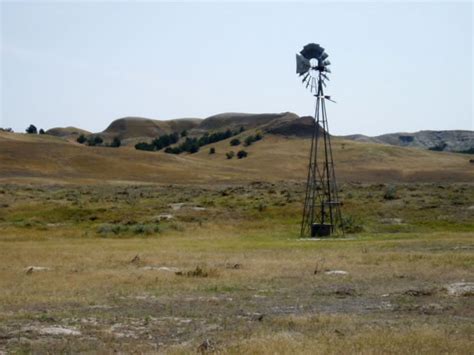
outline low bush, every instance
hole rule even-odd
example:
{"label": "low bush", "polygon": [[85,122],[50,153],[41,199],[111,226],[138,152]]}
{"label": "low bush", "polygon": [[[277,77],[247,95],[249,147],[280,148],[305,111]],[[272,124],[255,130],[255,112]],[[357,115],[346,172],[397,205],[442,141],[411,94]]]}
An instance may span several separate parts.
{"label": "low bush", "polygon": [[241,144],[240,140],[237,138],[235,138],[231,140],[230,143],[231,146],[237,146]]}
{"label": "low bush", "polygon": [[393,200],[398,198],[397,188],[393,185],[389,185],[386,189],[384,193],[383,198],[386,200]]}
{"label": "low bush", "polygon": [[248,156],[248,153],[244,150],[240,150],[237,154],[238,159],[240,159],[244,158]]}
{"label": "low bush", "polygon": [[359,233],[363,231],[364,230],[363,223],[362,223],[352,216],[350,215],[343,215],[340,224],[341,229],[346,233],[352,234],[353,233]]}

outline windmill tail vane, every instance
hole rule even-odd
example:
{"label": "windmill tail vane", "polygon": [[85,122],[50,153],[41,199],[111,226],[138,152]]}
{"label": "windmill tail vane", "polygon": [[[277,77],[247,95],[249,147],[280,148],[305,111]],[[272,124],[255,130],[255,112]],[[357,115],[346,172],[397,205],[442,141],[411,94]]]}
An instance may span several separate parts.
{"label": "windmill tail vane", "polygon": [[331,73],[329,67],[332,63],[327,59],[328,55],[320,45],[311,43],[304,47],[296,57],[296,74],[303,77],[302,81],[316,97],[316,105],[309,158],[304,205],[300,234],[301,238],[312,237],[323,237],[343,233],[341,212],[334,166],[334,163],[325,102],[327,100],[334,102],[329,95],[325,95],[323,87],[327,87],[325,82],[330,80],[327,74]]}

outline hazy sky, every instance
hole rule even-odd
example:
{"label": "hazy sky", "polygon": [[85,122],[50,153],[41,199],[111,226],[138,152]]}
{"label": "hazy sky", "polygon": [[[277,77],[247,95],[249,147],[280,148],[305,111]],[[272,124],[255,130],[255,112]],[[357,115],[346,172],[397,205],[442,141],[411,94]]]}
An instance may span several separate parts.
{"label": "hazy sky", "polygon": [[338,103],[327,105],[331,133],[339,134],[363,133],[371,135],[399,131],[414,131],[424,129],[473,129],[473,6],[471,2],[423,3],[315,2],[207,3],[107,2],[76,1],[43,3],[38,1],[1,2],[1,126],[23,131],[30,122],[45,129],[57,126],[74,126],[100,132],[114,119],[125,116],[139,116],[160,119],[187,117],[203,117],[222,112],[249,112],[254,113],[291,111],[301,115],[313,114],[313,97],[305,90],[295,72],[295,54],[308,42],[320,43],[330,55],[332,74],[327,90]]}

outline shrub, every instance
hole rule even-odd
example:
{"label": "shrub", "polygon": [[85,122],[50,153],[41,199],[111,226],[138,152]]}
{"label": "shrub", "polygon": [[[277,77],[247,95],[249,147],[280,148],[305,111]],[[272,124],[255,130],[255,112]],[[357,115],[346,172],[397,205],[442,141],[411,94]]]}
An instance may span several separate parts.
{"label": "shrub", "polygon": [[236,146],[241,144],[240,140],[236,138],[235,138],[231,140],[230,143],[231,146]]}
{"label": "shrub", "polygon": [[209,277],[218,276],[218,272],[217,269],[210,269],[202,267],[198,265],[194,270],[184,271],[179,271],[175,273],[175,274],[179,276],[196,277],[206,278]]}
{"label": "shrub", "polygon": [[363,225],[360,221],[356,220],[353,216],[349,215],[343,215],[340,224],[340,226],[344,232],[345,233],[350,233],[348,234],[355,233],[359,233],[363,231]]}
{"label": "shrub", "polygon": [[97,229],[97,233],[103,235],[113,234],[117,235],[125,231],[125,230],[122,226],[114,224],[101,224]]}
{"label": "shrub", "polygon": [[121,146],[121,139],[120,141],[119,137],[114,137],[112,143],[111,142],[110,147],[113,147],[117,148]]}
{"label": "shrub", "polygon": [[33,124],[29,124],[31,125],[27,128],[26,129],[26,133],[31,134],[37,134],[38,132],[37,133],[37,129]]}
{"label": "shrub", "polygon": [[181,137],[187,137],[188,133],[187,130],[183,130],[181,133]]}
{"label": "shrub", "polygon": [[234,156],[235,155],[233,151],[229,151],[231,152],[227,152],[226,155],[227,159],[232,159]]}
{"label": "shrub", "polygon": [[398,198],[397,190],[395,186],[393,185],[389,185],[385,191],[383,198],[386,200],[393,200]]}
{"label": "shrub", "polygon": [[247,157],[248,153],[246,151],[242,150],[240,150],[237,154],[238,159],[241,159]]}
{"label": "shrub", "polygon": [[131,230],[133,234],[144,234],[148,235],[153,233],[154,232],[159,232],[159,228],[158,225],[152,226],[154,225],[142,224],[137,224],[133,226]]}
{"label": "shrub", "polygon": [[79,143],[82,144],[86,142],[87,140],[87,139],[84,134],[82,134],[75,140]]}
{"label": "shrub", "polygon": [[211,147],[209,150],[209,154],[215,154],[215,152],[216,152],[214,147]]}
{"label": "shrub", "polygon": [[45,133],[44,129],[40,129],[39,132],[39,134],[44,135]]}
{"label": "shrub", "polygon": [[172,154],[180,154],[182,151],[180,147],[168,147],[165,149],[165,153]]}

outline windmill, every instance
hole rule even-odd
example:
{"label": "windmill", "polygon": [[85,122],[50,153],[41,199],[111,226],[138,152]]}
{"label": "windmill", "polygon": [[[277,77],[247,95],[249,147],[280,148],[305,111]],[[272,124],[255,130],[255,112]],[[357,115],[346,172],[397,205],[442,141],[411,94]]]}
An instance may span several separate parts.
{"label": "windmill", "polygon": [[302,79],[303,83],[316,98],[316,104],[309,160],[303,215],[301,226],[301,237],[322,237],[344,231],[340,227],[341,219],[340,204],[334,168],[334,164],[328,125],[326,108],[325,104],[326,100],[332,101],[330,96],[325,95],[323,87],[326,87],[326,81],[330,81],[327,74],[332,73],[328,67],[331,63],[328,59],[328,55],[319,44],[310,43],[304,47],[300,54],[296,54],[296,71]]}

